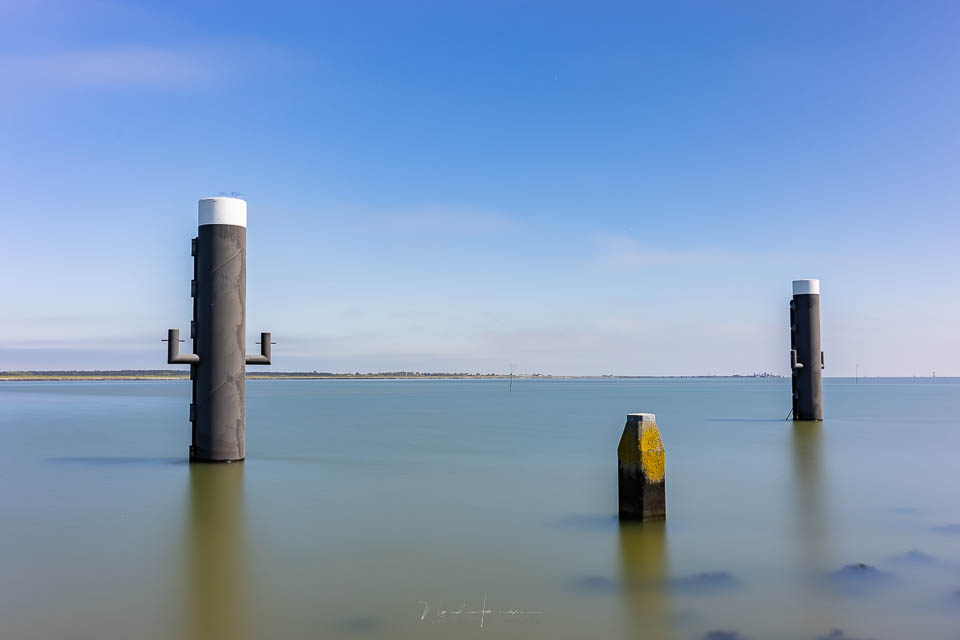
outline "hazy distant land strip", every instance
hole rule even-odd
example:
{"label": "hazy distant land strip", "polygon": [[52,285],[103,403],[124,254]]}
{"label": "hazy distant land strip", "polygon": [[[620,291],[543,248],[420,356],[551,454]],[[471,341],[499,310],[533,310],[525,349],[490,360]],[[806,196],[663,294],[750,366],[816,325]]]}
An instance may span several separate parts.
{"label": "hazy distant land strip", "polygon": [[[613,375],[591,376],[564,376],[535,373],[523,374],[425,372],[412,372],[406,371],[367,373],[338,373],[314,371],[310,372],[268,372],[246,373],[247,379],[512,379],[624,379],[647,378],[781,378],[782,376],[765,372],[746,375],[737,374],[727,376],[713,375],[669,376],[617,376]],[[25,381],[116,380],[182,380],[189,379],[189,371],[161,369],[159,370],[92,370],[48,371],[0,371],[0,381]]]}

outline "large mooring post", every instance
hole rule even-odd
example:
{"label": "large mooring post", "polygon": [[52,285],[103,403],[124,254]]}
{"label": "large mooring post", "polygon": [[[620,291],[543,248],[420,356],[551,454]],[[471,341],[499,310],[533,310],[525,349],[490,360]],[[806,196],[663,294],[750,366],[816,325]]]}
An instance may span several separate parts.
{"label": "large mooring post", "polygon": [[820,293],[819,280],[813,279],[793,280],[793,295],[790,306],[791,342],[790,360],[792,379],[792,393],[793,415],[795,420],[823,420],[822,395],[822,370],[825,365],[821,348],[820,306]]}
{"label": "large mooring post", "polygon": [[246,225],[248,204],[243,200],[230,197],[216,197],[199,200],[198,235],[193,239],[194,277],[191,286],[194,313],[191,328],[194,353],[179,355],[179,330],[171,329],[168,333],[168,364],[189,364],[193,390],[189,416],[193,426],[190,461],[226,463],[245,459],[245,364],[271,364],[271,333],[261,333],[261,355],[245,356]]}
{"label": "large mooring post", "polygon": [[649,413],[632,413],[627,415],[627,419],[618,448],[618,470],[619,514],[620,520],[649,521],[666,519],[665,504],[665,456],[664,449],[657,425],[655,414]]}

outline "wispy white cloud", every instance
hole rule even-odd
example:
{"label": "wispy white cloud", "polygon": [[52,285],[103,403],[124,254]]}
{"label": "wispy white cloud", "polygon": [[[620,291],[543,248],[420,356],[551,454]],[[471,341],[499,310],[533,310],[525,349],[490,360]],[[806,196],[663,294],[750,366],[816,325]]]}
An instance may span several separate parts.
{"label": "wispy white cloud", "polygon": [[5,84],[61,87],[186,89],[232,81],[252,71],[260,71],[280,64],[284,58],[283,54],[275,49],[256,44],[226,45],[137,46],[115,46],[40,52],[17,52],[0,54],[0,80]]}
{"label": "wispy white cloud", "polygon": [[500,213],[474,209],[467,209],[455,207],[434,207],[391,213],[383,216],[384,225],[390,232],[413,233],[420,234],[427,233],[445,236],[471,237],[497,234],[517,229],[519,225],[517,220]]}
{"label": "wispy white cloud", "polygon": [[597,260],[600,265],[616,267],[635,266],[725,264],[741,262],[749,258],[741,252],[715,248],[668,248],[640,241],[629,235],[613,233],[600,233],[594,235],[592,239],[597,249]]}
{"label": "wispy white cloud", "polygon": [[153,334],[139,333],[131,333],[121,335],[114,335],[106,336],[101,333],[94,333],[66,338],[55,336],[15,339],[8,339],[0,341],[0,349],[39,350],[45,350],[68,349],[77,351],[106,350],[119,352],[152,348],[160,342],[157,337],[161,332]]}
{"label": "wispy white cloud", "polygon": [[9,55],[0,60],[0,69],[12,75],[47,83],[88,86],[102,86],[147,87],[152,86],[171,87],[191,85],[198,82],[210,81],[217,73],[208,61],[186,52],[142,47],[114,48],[81,50],[54,53]]}

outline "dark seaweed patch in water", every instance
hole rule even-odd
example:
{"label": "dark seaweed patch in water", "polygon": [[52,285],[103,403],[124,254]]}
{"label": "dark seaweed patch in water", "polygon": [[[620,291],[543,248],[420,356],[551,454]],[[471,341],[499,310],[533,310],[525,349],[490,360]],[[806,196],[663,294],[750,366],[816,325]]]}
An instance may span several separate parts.
{"label": "dark seaweed patch in water", "polygon": [[335,628],[342,633],[358,635],[366,635],[375,634],[379,632],[382,626],[380,621],[377,617],[369,615],[362,615],[344,618],[338,621]]}
{"label": "dark seaweed patch in water", "polygon": [[710,630],[703,636],[703,640],[746,640],[738,632],[725,630]]}
{"label": "dark seaweed patch in water", "polygon": [[187,462],[186,458],[164,458],[142,457],[54,457],[52,458],[46,458],[44,462],[98,466],[129,465],[145,465],[178,464]]}
{"label": "dark seaweed patch in water", "polygon": [[554,521],[557,527],[581,530],[607,530],[616,526],[619,521],[617,514],[571,514]]}
{"label": "dark seaweed patch in water", "polygon": [[740,582],[733,576],[727,572],[705,572],[674,579],[671,584],[675,589],[682,592],[700,594],[714,593],[735,588],[739,586]]}
{"label": "dark seaweed patch in water", "polygon": [[955,536],[960,536],[960,524],[949,524],[938,526],[933,528],[933,531],[941,534]]}
{"label": "dark seaweed patch in water", "polygon": [[940,563],[936,558],[918,550],[913,550],[895,557],[894,560],[899,563],[920,566],[932,566]]}
{"label": "dark seaweed patch in water", "polygon": [[960,612],[960,589],[956,589],[949,594],[947,598],[947,602],[948,606],[950,606],[952,610]]}
{"label": "dark seaweed patch in water", "polygon": [[839,570],[829,574],[830,583],[837,589],[851,595],[862,595],[890,585],[896,582],[894,574],[880,570],[864,563],[848,564]]}
{"label": "dark seaweed patch in water", "polygon": [[609,594],[618,591],[618,584],[609,578],[601,576],[585,576],[575,580],[573,584],[573,589],[578,592],[592,594]]}
{"label": "dark seaweed patch in water", "polygon": [[834,578],[841,579],[847,579],[868,580],[875,581],[892,579],[892,574],[880,570],[863,562],[847,565],[831,574]]}
{"label": "dark seaweed patch in water", "polygon": [[842,629],[832,629],[828,635],[819,636],[814,640],[871,640],[869,639],[861,639],[848,636],[845,633]]}

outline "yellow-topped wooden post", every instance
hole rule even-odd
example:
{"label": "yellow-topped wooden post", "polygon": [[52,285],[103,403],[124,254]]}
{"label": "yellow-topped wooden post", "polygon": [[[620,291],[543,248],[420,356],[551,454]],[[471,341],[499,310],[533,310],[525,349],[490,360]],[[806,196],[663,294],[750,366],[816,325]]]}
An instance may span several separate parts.
{"label": "yellow-topped wooden post", "polygon": [[619,515],[621,520],[664,520],[666,516],[665,505],[665,455],[663,445],[657,425],[655,414],[649,413],[632,413],[627,415],[627,421],[618,448],[619,502]]}

